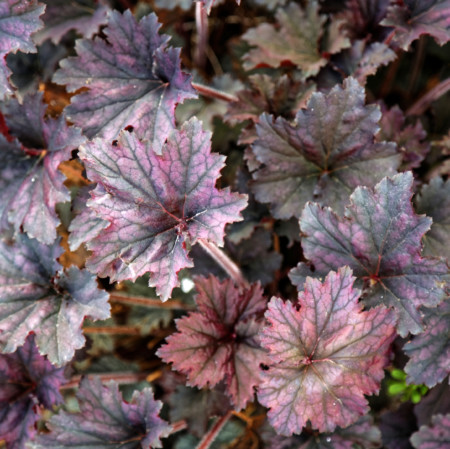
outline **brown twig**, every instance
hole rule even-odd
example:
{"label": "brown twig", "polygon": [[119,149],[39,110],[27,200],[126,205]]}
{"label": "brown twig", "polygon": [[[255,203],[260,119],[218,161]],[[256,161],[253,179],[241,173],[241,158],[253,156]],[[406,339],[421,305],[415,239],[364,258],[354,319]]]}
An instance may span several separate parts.
{"label": "brown twig", "polygon": [[170,299],[164,303],[160,299],[152,298],[140,297],[117,294],[112,293],[110,296],[110,301],[119,303],[126,304],[141,306],[151,308],[179,309],[182,310],[190,310],[193,308],[179,300],[175,299]]}

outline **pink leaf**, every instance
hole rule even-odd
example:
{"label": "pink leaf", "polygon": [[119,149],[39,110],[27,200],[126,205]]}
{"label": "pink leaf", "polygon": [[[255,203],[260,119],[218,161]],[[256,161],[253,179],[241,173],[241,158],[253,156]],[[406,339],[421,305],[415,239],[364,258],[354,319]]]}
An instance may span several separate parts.
{"label": "pink leaf", "polygon": [[[420,306],[435,307],[445,298],[444,284],[448,269],[445,261],[435,258],[421,257],[421,239],[430,226],[431,220],[427,217],[415,215],[411,202],[413,178],[409,171],[389,178],[385,178],[372,189],[359,187],[353,192],[343,217],[339,217],[329,208],[322,208],[317,204],[309,203],[305,206],[300,223],[301,230],[304,236],[302,243],[305,257],[313,263],[316,269],[316,273],[325,274],[331,269],[335,270],[345,265],[350,266],[364,289],[364,303],[369,306],[383,304],[394,308],[398,317],[398,332],[404,337],[410,332],[416,334],[423,330],[422,318],[419,310]],[[290,275],[296,284],[296,274],[301,275],[297,281],[301,282],[303,265],[301,263]]]}
{"label": "pink leaf", "polygon": [[199,311],[177,321],[178,332],[167,338],[167,344],[161,347],[157,354],[166,362],[172,362],[174,369],[188,375],[189,385],[201,387],[207,386],[212,387],[224,379],[228,392],[237,410],[242,409],[253,396],[253,389],[260,381],[259,365],[266,360],[265,353],[259,346],[257,335],[262,325],[262,315],[265,309],[266,303],[260,284],[253,284],[249,289],[239,290],[230,279],[222,283],[212,276],[208,278],[197,278],[196,287],[199,293],[196,299]]}
{"label": "pink leaf", "polygon": [[102,276],[108,276],[113,280],[133,280],[147,272],[151,272],[149,284],[156,287],[163,301],[169,298],[173,288],[178,285],[177,272],[183,268],[193,266],[188,254],[190,247],[200,239],[206,239],[218,245],[223,245],[224,228],[227,223],[241,220],[240,212],[246,205],[246,196],[231,192],[227,189],[218,190],[214,187],[225,157],[210,153],[210,134],[203,131],[200,122],[194,119],[185,123],[180,131],[173,131],[164,147],[163,156],[157,155],[149,145],[141,142],[131,133],[125,131],[120,136],[117,145],[109,145],[103,140],[98,139],[81,147],[80,156],[85,162],[89,178],[98,183],[88,204],[98,218],[109,222],[109,226],[87,242],[92,254],[86,267]]}
{"label": "pink leaf", "polygon": [[336,426],[347,427],[368,411],[368,405],[364,396],[378,392],[390,344],[395,336],[395,315],[383,306],[365,312],[358,302],[360,291],[352,289],[354,279],[348,266],[336,272],[330,272],[323,283],[316,279],[307,278],[304,291],[299,294],[298,305],[283,301],[279,298],[272,298],[266,316],[269,322],[262,332],[261,343],[269,352],[271,363],[268,370],[263,375],[263,382],[259,388],[258,398],[262,404],[270,408],[269,420],[278,433],[285,435],[300,432],[309,419],[312,426],[322,432],[332,432]]}
{"label": "pink leaf", "polygon": [[145,16],[138,23],[128,9],[123,15],[115,11],[108,13],[108,25],[103,31],[107,40],[98,37],[93,40],[84,39],[77,41],[76,48],[78,56],[66,59],[61,62],[61,68],[54,76],[54,82],[66,85],[70,92],[83,88],[88,90],[73,97],[67,109],[68,118],[83,129],[88,138],[101,137],[112,141],[126,126],[134,126],[138,137],[151,140],[154,151],[160,154],[163,143],[174,126],[175,119],[174,112],[176,104],[195,96],[189,77],[180,70],[179,50],[172,48],[167,48],[168,36],[158,34],[159,25],[155,14]]}

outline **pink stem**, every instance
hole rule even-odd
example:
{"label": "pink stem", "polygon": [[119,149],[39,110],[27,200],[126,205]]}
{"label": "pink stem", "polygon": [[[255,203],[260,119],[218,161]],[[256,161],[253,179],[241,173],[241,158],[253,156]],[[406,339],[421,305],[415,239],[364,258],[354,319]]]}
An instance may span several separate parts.
{"label": "pink stem", "polygon": [[201,84],[196,83],[192,83],[192,86],[201,94],[205,96],[210,98],[222,100],[228,102],[236,102],[240,100],[237,96],[227,93],[221,91]]}
{"label": "pink stem", "polygon": [[194,59],[197,67],[204,70],[206,63],[206,50],[208,42],[208,23],[206,10],[202,1],[196,1],[195,12],[196,25],[197,33],[197,45],[195,51]]}
{"label": "pink stem", "polygon": [[130,296],[118,294],[110,294],[110,300],[113,302],[142,306],[152,308],[178,309],[185,310],[190,310],[192,307],[189,306],[180,301],[175,299],[171,299],[163,303],[160,299],[141,297]]}
{"label": "pink stem", "polygon": [[231,260],[228,255],[214,244],[207,241],[208,240],[200,239],[199,242],[200,246],[216,261],[234,281],[237,285],[248,289],[249,283],[245,279],[241,271],[234,261]]}
{"label": "pink stem", "polygon": [[424,95],[406,111],[406,115],[422,115],[431,104],[431,103],[438,99],[450,90],[450,77],[438,84]]}
{"label": "pink stem", "polygon": [[[149,373],[143,373],[118,372],[114,373],[109,373],[90,375],[86,376],[91,378],[95,376],[100,377],[102,382],[113,380],[120,384],[129,384],[145,380]],[[82,375],[75,375],[65,384],[61,385],[60,389],[66,389],[77,388],[82,377]]]}
{"label": "pink stem", "polygon": [[202,439],[197,446],[196,449],[209,449],[210,446],[232,415],[232,411],[229,411],[227,414],[217,420],[213,426],[209,431]]}

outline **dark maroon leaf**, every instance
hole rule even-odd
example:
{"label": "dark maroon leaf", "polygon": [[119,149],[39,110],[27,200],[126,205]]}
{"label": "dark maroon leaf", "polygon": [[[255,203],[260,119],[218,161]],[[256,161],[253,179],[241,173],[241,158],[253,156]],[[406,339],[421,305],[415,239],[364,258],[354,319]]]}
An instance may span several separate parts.
{"label": "dark maroon leaf", "polygon": [[8,449],[23,449],[27,441],[32,438],[36,431],[34,425],[38,418],[40,412],[37,406],[49,409],[63,401],[58,388],[64,381],[63,368],[56,368],[44,357],[40,355],[34,343],[34,338],[31,334],[26,340],[24,345],[11,354],[0,354],[0,441],[4,440]]}
{"label": "dark maroon leaf", "polygon": [[306,106],[307,101],[315,89],[315,84],[310,82],[303,82],[284,75],[280,77],[273,78],[268,75],[253,75],[249,77],[250,87],[237,92],[238,101],[229,103],[225,120],[232,124],[238,124],[245,120],[251,120],[251,125],[247,127],[241,135],[239,143],[252,143],[257,137],[256,131],[254,125],[259,121],[259,117],[262,113],[266,112],[275,116],[282,116],[287,119],[293,119],[297,111],[302,107]]}
{"label": "dark maroon leaf", "polygon": [[[431,222],[429,218],[414,214],[411,203],[413,176],[409,172],[383,179],[373,190],[363,187],[357,188],[350,198],[351,202],[341,219],[329,208],[321,208],[318,204],[308,203],[305,208],[300,223],[303,238],[302,245],[305,257],[313,263],[319,275],[346,265],[350,266],[361,283],[364,283],[364,303],[370,307],[381,304],[394,308],[399,319],[397,330],[401,336],[406,336],[409,332],[416,334],[423,331],[422,318],[417,308],[422,306],[433,307],[440,303],[445,297],[443,286],[448,270],[444,261],[434,258],[424,258],[420,256],[422,235],[429,229]],[[300,264],[293,274],[299,278],[295,283],[301,282],[302,272],[305,266]]]}
{"label": "dark maroon leaf", "polygon": [[185,123],[180,131],[173,131],[163,149],[163,156],[157,155],[148,144],[142,143],[132,133],[124,132],[119,136],[117,146],[108,144],[103,140],[98,139],[81,147],[80,154],[85,163],[90,179],[98,183],[88,204],[99,219],[110,221],[109,226],[86,244],[93,254],[88,260],[87,267],[101,276],[108,276],[113,280],[134,280],[150,270],[149,286],[155,286],[163,302],[168,299],[174,287],[179,285],[177,274],[181,268],[193,266],[188,254],[189,248],[201,238],[222,246],[225,223],[241,221],[240,212],[246,205],[246,197],[225,189],[219,190],[214,187],[225,157],[210,153],[210,134],[202,130],[201,123],[194,119]]}
{"label": "dark maroon leaf", "polygon": [[346,21],[345,28],[352,37],[367,39],[368,35],[372,35],[377,32],[380,22],[386,15],[390,0],[346,0],[346,6],[343,11],[338,16]]}
{"label": "dark maroon leaf", "polygon": [[418,432],[414,433],[411,438],[411,442],[414,448],[419,449],[446,449],[450,448],[450,414],[445,415],[436,415],[432,417],[432,422],[430,426],[421,426]]}
{"label": "dark maroon leaf", "polygon": [[46,106],[42,101],[42,93],[25,97],[22,105],[14,98],[1,106],[10,134],[19,140],[9,141],[0,134],[0,230],[4,232],[12,225],[16,233],[24,231],[30,236],[50,245],[57,237],[56,228],[60,222],[55,210],[55,204],[71,200],[69,192],[63,183],[66,177],[58,170],[60,163],[71,158],[71,152],[86,140],[79,129],[67,125],[63,115],[57,119],[45,117]]}
{"label": "dark maroon leaf", "polygon": [[98,217],[94,210],[86,206],[86,203],[89,198],[90,191],[95,187],[91,185],[79,190],[73,205],[73,211],[76,215],[71,222],[69,228],[70,233],[68,241],[71,251],[75,251],[83,242],[90,240],[98,236],[100,232],[108,226],[109,222]]}
{"label": "dark maroon leaf", "polygon": [[420,214],[425,214],[429,216],[434,220],[430,230],[423,238],[424,246],[424,255],[443,256],[450,260],[450,246],[448,243],[450,240],[450,180],[444,182],[442,178],[438,177],[432,179],[428,185],[424,185],[419,194],[415,197],[416,211]]}
{"label": "dark maroon leaf", "polygon": [[52,431],[48,434],[40,434],[29,447],[33,449],[57,448],[100,449],[120,449],[157,448],[162,447],[160,439],[169,435],[171,429],[169,425],[158,416],[162,405],[161,401],[155,401],[151,389],[147,388],[141,391],[135,391],[130,403],[124,401],[116,383],[111,381],[108,385],[103,385],[98,377],[86,378],[81,382],[77,395],[80,406],[80,413],[69,414],[61,410],[58,414],[53,416],[47,425]]}
{"label": "dark maroon leaf", "polygon": [[[259,65],[277,67],[286,62],[296,65],[302,72],[303,79],[317,74],[321,68],[327,63],[327,59],[324,55],[337,53],[343,49],[350,46],[350,42],[343,33],[341,21],[331,21],[331,25],[325,26],[327,19],[326,15],[319,15],[319,5],[317,1],[309,1],[305,11],[298,5],[292,2],[285,7],[277,9],[276,16],[279,27],[266,23],[264,23],[247,31],[242,38],[255,48],[250,50],[244,57],[244,66],[247,70]],[[328,38],[323,38],[326,33]]]}
{"label": "dark maroon leaf", "polygon": [[51,247],[41,244],[20,234],[14,242],[0,242],[0,352],[12,352],[25,343],[28,333],[34,333],[39,351],[47,356],[52,363],[59,365],[69,362],[72,358],[75,350],[84,346],[85,339],[81,331],[81,326],[86,315],[96,320],[109,317],[108,293],[98,289],[95,277],[85,270],[80,270],[73,266],[64,271],[56,260],[62,252],[58,239]]}
{"label": "dark maroon leaf", "polygon": [[450,386],[446,378],[442,383],[436,386],[429,391],[426,396],[422,398],[420,402],[414,406],[414,413],[417,419],[418,426],[427,425],[431,422],[432,416],[438,414],[445,414],[450,413]]}
{"label": "dark maroon leaf", "polygon": [[179,385],[174,393],[170,395],[169,401],[170,409],[170,416],[172,423],[181,420],[186,420],[190,432],[200,439],[206,432],[211,418],[217,416],[224,416],[230,409],[230,404],[227,396],[216,389],[210,390],[206,389],[200,390],[196,388],[190,388],[183,385]]}
{"label": "dark maroon leaf", "polygon": [[409,402],[407,403],[403,403],[396,411],[389,411],[381,415],[381,419],[380,428],[382,432],[382,440],[385,447],[389,449],[413,449],[409,440],[412,433],[417,430],[417,426],[414,414],[413,413],[413,404]]}
{"label": "dark maroon leaf", "polygon": [[253,145],[254,154],[263,167],[253,173],[254,181],[252,188],[258,201],[270,203],[273,215],[278,218],[300,217],[304,205],[307,201],[315,200],[323,204],[332,205],[342,212],[350,194],[359,185],[372,186],[387,174],[395,174],[401,158],[394,143],[374,143],[374,135],[378,130],[378,121],[381,115],[378,107],[374,105],[364,106],[365,96],[364,90],[354,78],[346,78],[343,88],[337,85],[328,94],[314,93],[308,103],[307,109],[299,111],[294,125],[279,117],[274,122],[273,117],[263,114],[257,127],[258,138]]}
{"label": "dark maroon leaf", "polygon": [[270,324],[262,330],[261,343],[268,350],[271,361],[268,371],[263,371],[263,381],[260,386],[258,396],[260,402],[270,409],[268,416],[272,425],[279,434],[288,435],[301,432],[308,419],[313,427],[322,432],[332,432],[338,426],[345,427],[357,421],[359,417],[368,411],[368,405],[364,396],[378,392],[384,374],[383,369],[387,361],[387,352],[395,334],[393,313],[382,306],[368,311],[362,311],[362,306],[358,301],[360,292],[353,289],[353,279],[350,268],[346,267],[328,274],[323,284],[317,279],[307,278],[304,292],[299,293],[297,306],[274,297],[270,302],[266,317]]}
{"label": "dark maroon leaf", "polygon": [[402,110],[397,105],[388,110],[384,104],[381,104],[382,113],[382,117],[380,121],[380,130],[376,137],[377,141],[385,141],[387,140],[396,142],[399,150],[402,154],[403,161],[400,170],[404,171],[410,169],[419,167],[421,163],[429,151],[430,147],[429,143],[424,140],[427,135],[419,119],[414,125],[410,124],[407,125],[405,116]]}
{"label": "dark maroon leaf", "polygon": [[[346,75],[355,77],[361,85],[365,85],[368,76],[374,75],[381,66],[386,65],[393,61],[397,58],[396,53],[385,44],[380,42],[367,43],[365,39],[353,42],[352,47],[343,51],[332,59],[333,65],[340,69]],[[394,140],[392,139],[381,139],[384,140]]]}
{"label": "dark maroon leaf", "polygon": [[405,367],[405,371],[408,375],[407,382],[411,384],[424,384],[429,387],[433,387],[438,383],[444,380],[450,373],[450,301],[448,298],[435,309],[427,309],[425,321],[427,325],[426,330],[406,344],[403,349],[410,359]]}
{"label": "dark maroon leaf", "polygon": [[167,47],[169,36],[157,34],[160,26],[154,14],[146,16],[137,22],[129,10],[122,15],[116,11],[108,12],[108,25],[103,31],[107,40],[98,37],[93,40],[82,39],[77,41],[76,46],[77,56],[66,59],[61,62],[61,69],[56,72],[54,81],[65,86],[71,93],[81,88],[89,89],[73,97],[67,111],[69,119],[81,127],[86,135],[90,138],[97,136],[110,141],[116,138],[121,130],[132,125],[138,137],[148,139],[152,144],[153,151],[160,153],[165,140],[174,126],[174,112],[176,104],[195,96],[189,77],[180,70],[179,50]]}
{"label": "dark maroon leaf", "polygon": [[385,26],[393,26],[395,30],[394,40],[403,50],[408,50],[412,42],[424,34],[431,35],[441,46],[450,40],[450,0],[403,0],[400,2],[393,2],[388,10],[387,17],[380,23]]}
{"label": "dark maroon leaf", "polygon": [[197,278],[195,282],[198,293],[196,300],[199,311],[177,321],[178,332],[166,338],[167,344],[161,347],[157,353],[166,363],[173,363],[173,368],[187,375],[189,381],[188,385],[200,387],[212,387],[222,380],[226,383],[227,391],[236,409],[241,410],[248,401],[253,399],[254,389],[260,382],[259,364],[266,362],[266,354],[259,346],[257,335],[263,323],[262,319],[266,304],[262,289],[257,283],[246,289],[238,289],[230,279],[221,282],[212,276],[208,278]]}
{"label": "dark maroon leaf", "polygon": [[370,416],[366,416],[359,419],[355,424],[343,429],[337,428],[335,432],[331,433],[326,433],[310,437],[308,441],[299,446],[298,449],[355,449],[353,448],[375,449],[381,447],[381,431],[374,425]]}
{"label": "dark maroon leaf", "polygon": [[46,6],[45,13],[42,17],[45,27],[34,35],[34,42],[40,45],[48,38],[57,45],[62,38],[69,30],[75,30],[85,38],[91,38],[106,21],[107,11],[107,7],[103,0],[43,0]]}
{"label": "dark maroon leaf", "polygon": [[38,17],[44,13],[45,5],[39,3],[35,0],[24,1],[10,0],[3,0],[0,4],[0,35],[2,36],[0,40],[0,101],[13,92],[8,80],[10,71],[6,64],[6,55],[10,53],[15,53],[19,50],[26,53],[32,52],[36,52],[36,48],[31,38],[32,34],[42,28],[43,23]]}

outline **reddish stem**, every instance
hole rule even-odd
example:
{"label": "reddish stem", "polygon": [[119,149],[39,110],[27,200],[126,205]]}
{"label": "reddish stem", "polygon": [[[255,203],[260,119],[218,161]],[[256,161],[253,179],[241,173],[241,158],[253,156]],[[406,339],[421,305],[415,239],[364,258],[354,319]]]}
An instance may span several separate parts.
{"label": "reddish stem", "polygon": [[173,299],[163,302],[159,299],[140,297],[130,296],[118,294],[110,294],[110,300],[113,302],[142,306],[150,308],[159,308],[172,309],[189,310],[193,308],[179,300]]}
{"label": "reddish stem", "polygon": [[423,114],[430,105],[450,90],[450,77],[438,84],[424,95],[406,111],[406,115],[415,115],[417,116]]}
{"label": "reddish stem", "polygon": [[83,332],[87,334],[103,334],[124,335],[140,335],[141,333],[139,327],[133,326],[91,326],[83,328]]}
{"label": "reddish stem", "polygon": [[234,281],[237,285],[245,288],[249,288],[249,284],[245,279],[241,271],[234,261],[231,260],[228,255],[214,244],[200,238],[199,243],[204,250],[218,263]]}
{"label": "reddish stem", "polygon": [[[86,375],[90,378],[95,377],[100,377],[101,381],[105,382],[113,380],[120,384],[129,384],[138,382],[146,379],[149,373],[143,373],[118,372],[114,373],[102,373],[104,374]],[[60,389],[64,390],[78,387],[83,375],[75,375],[65,384],[61,385]]]}
{"label": "reddish stem", "polygon": [[195,8],[195,14],[197,34],[197,43],[194,56],[195,63],[198,68],[204,69],[206,64],[206,50],[208,42],[208,20],[206,10],[204,6],[203,2],[197,0]]}
{"label": "reddish stem", "polygon": [[199,443],[196,449],[209,449],[210,446],[232,415],[232,411],[229,411],[227,414],[217,420],[213,426],[208,432],[202,439]]}
{"label": "reddish stem", "polygon": [[217,99],[228,102],[235,102],[240,101],[238,97],[232,94],[226,93],[214,88],[209,87],[201,84],[196,83],[192,83],[192,86],[201,94],[205,96],[210,98]]}

